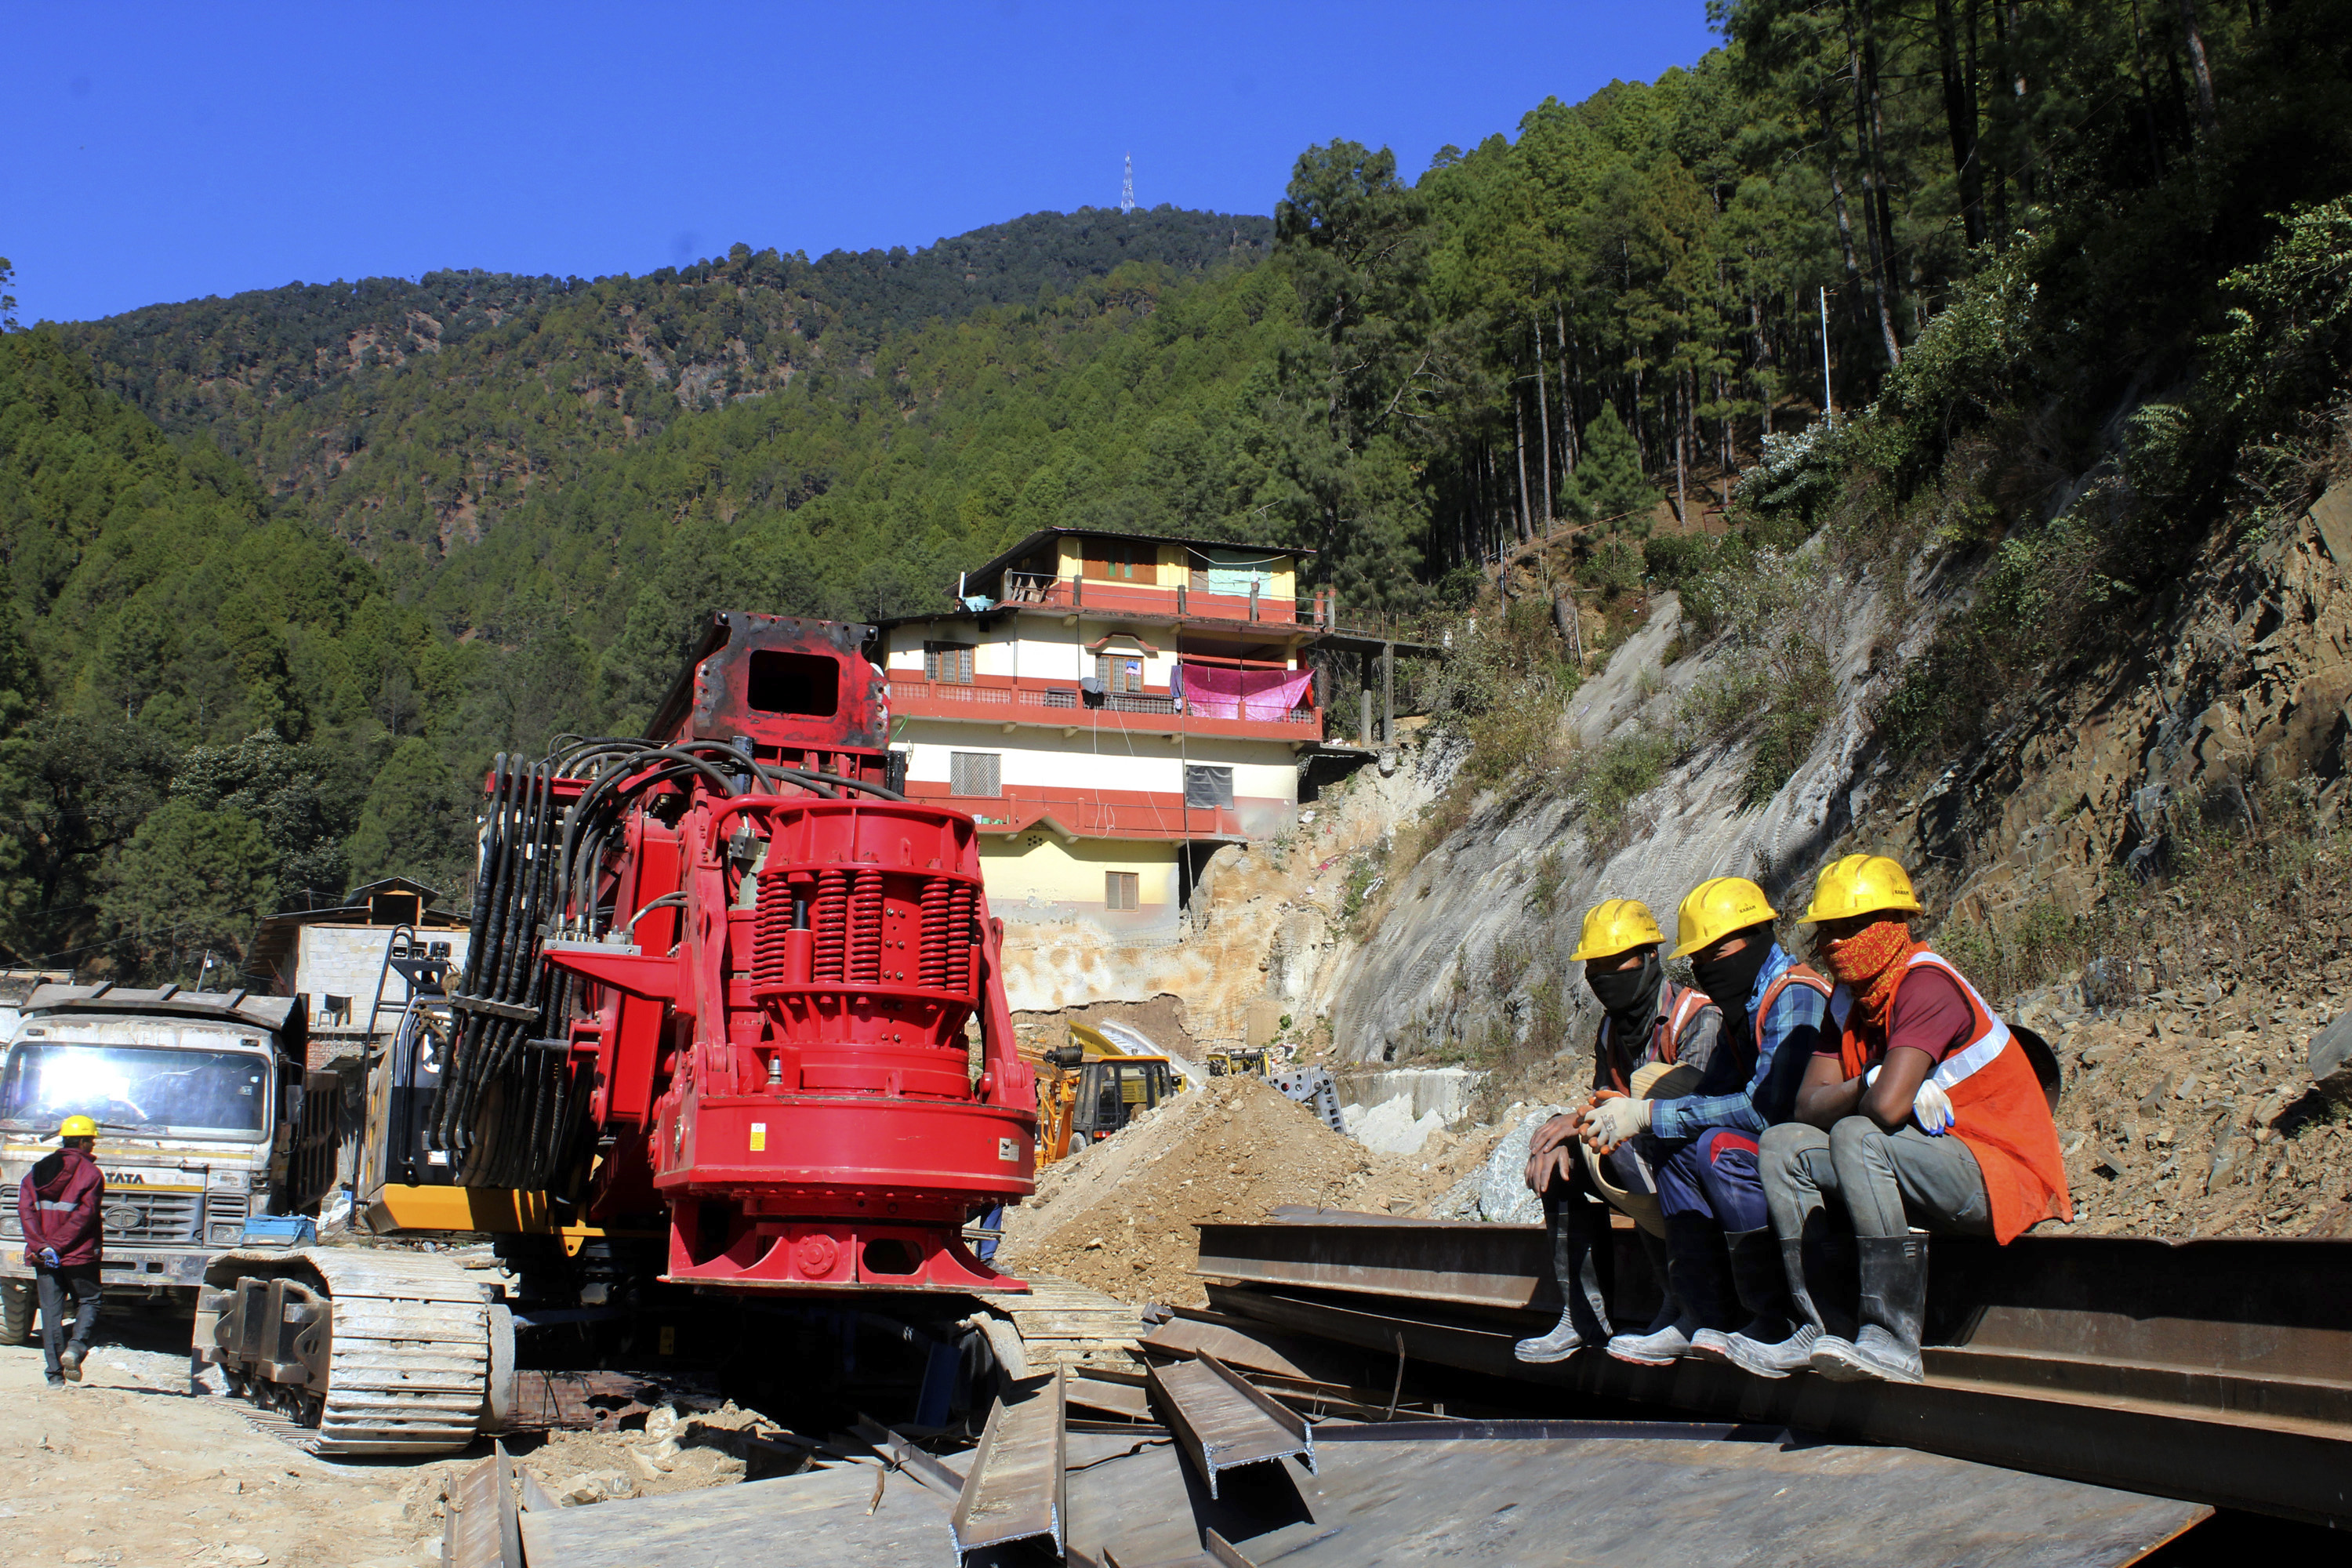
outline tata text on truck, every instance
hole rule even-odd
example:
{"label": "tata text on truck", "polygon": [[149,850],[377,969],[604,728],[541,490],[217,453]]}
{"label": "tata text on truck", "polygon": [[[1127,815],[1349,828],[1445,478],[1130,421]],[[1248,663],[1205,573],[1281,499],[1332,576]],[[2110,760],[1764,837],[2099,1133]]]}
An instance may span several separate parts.
{"label": "tata text on truck", "polygon": [[0,1062],[0,1291],[7,1292],[5,1327],[23,1323],[32,1272],[22,1262],[22,1228],[16,1208],[21,1180],[35,1163],[57,1148],[56,1129],[67,1115],[87,1114],[99,1123],[98,1161],[105,1177],[103,1283],[110,1292],[194,1291],[213,1255],[240,1246],[287,1244],[295,1226],[255,1223],[314,1207],[333,1179],[337,1079],[305,1070],[306,1009],[300,999],[226,992],[43,984],[26,1000]]}

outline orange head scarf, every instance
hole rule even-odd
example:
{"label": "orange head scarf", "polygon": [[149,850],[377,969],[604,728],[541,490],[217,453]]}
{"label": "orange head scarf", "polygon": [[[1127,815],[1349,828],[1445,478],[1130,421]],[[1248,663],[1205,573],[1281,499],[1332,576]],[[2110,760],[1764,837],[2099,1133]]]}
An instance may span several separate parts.
{"label": "orange head scarf", "polygon": [[1888,1021],[1886,1014],[1896,986],[1910,959],[1927,946],[1913,938],[1902,919],[1889,918],[1868,926],[1847,940],[1823,942],[1822,956],[1834,977],[1853,993],[1863,1021],[1882,1038]]}

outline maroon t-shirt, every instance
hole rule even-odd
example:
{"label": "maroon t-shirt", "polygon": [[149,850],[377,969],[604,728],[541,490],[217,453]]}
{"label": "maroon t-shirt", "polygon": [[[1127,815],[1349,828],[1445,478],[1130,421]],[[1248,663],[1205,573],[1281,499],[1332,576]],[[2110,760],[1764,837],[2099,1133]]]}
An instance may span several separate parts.
{"label": "maroon t-shirt", "polygon": [[[1974,1014],[1958,984],[1940,968],[1923,964],[1907,973],[1898,986],[1889,1022],[1887,1049],[1901,1047],[1920,1050],[1939,1065],[1949,1053],[1966,1044],[1973,1030]],[[1825,1032],[1816,1055],[1841,1056],[1841,1039],[1836,1033]],[[1871,1058],[1871,1066],[1884,1059],[1884,1052]]]}

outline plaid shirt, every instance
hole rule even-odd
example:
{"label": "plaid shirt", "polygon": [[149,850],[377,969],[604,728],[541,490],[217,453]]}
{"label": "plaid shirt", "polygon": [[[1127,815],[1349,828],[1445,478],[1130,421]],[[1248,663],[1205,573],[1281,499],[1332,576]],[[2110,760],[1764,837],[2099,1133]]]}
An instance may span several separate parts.
{"label": "plaid shirt", "polygon": [[1727,1092],[1704,1092],[1714,1084],[1703,1084],[1701,1094],[1652,1102],[1652,1131],[1663,1139],[1693,1139],[1710,1128],[1727,1127],[1759,1135],[1770,1125],[1791,1118],[1796,1089],[1821,1035],[1828,1000],[1811,985],[1792,983],[1783,987],[1759,1026],[1754,1011],[1765,994],[1796,963],[1776,944],[1759,973],[1739,1028],[1725,1018],[1724,1041],[1707,1079],[1719,1080],[1752,1053],[1752,1067],[1744,1086]]}

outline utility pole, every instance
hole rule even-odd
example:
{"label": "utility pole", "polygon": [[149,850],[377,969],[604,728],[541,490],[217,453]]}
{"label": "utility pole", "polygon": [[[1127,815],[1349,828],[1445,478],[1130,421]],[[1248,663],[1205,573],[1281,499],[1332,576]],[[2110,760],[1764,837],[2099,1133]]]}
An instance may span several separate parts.
{"label": "utility pole", "polygon": [[1824,384],[1824,412],[1826,423],[1834,426],[1834,405],[1831,384],[1831,363],[1829,333],[1826,306],[1826,289],[1824,285],[1820,290],[1820,310]]}

